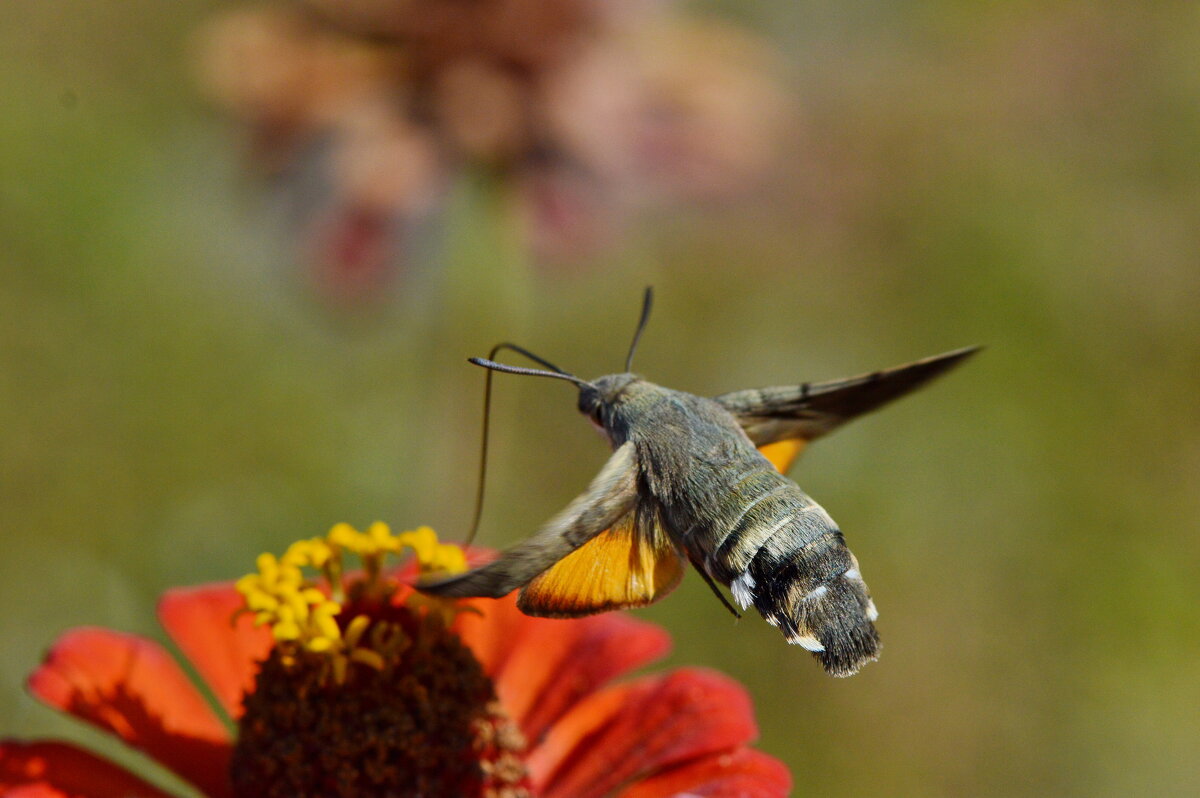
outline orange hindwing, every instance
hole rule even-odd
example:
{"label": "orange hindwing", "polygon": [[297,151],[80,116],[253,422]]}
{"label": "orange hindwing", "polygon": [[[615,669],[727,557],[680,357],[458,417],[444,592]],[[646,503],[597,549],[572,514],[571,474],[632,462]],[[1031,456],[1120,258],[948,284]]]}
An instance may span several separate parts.
{"label": "orange hindwing", "polygon": [[794,461],[804,451],[808,441],[801,438],[789,438],[762,445],[758,449],[776,468],[780,473],[786,473]]}
{"label": "orange hindwing", "polygon": [[526,614],[547,617],[575,617],[611,610],[648,605],[665,595],[677,585],[684,571],[684,561],[660,526],[653,523],[645,524],[646,529],[639,528],[635,521],[636,513],[632,513],[617,525],[601,533],[533,579],[520,590],[517,607]]}

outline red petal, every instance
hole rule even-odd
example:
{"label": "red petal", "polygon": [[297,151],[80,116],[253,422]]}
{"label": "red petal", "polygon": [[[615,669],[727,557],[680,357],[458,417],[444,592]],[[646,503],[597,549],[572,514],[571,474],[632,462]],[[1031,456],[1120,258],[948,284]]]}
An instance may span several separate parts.
{"label": "red petal", "polygon": [[465,612],[458,615],[454,625],[454,629],[480,662],[488,675],[495,679],[518,643],[518,638],[532,619],[517,611],[514,594],[497,600],[468,600],[468,604],[475,612]]}
{"label": "red petal", "polygon": [[170,798],[170,796],[120,767],[72,745],[56,742],[24,742],[0,740],[0,794],[8,798],[108,798],[119,795],[125,798]]}
{"label": "red petal", "polygon": [[500,701],[531,741],[535,741],[572,706],[610,680],[665,654],[671,644],[668,635],[661,628],[614,613],[569,620],[558,620],[527,617],[516,611],[513,596],[477,604],[487,615],[474,621],[463,615],[462,634],[494,680]]}
{"label": "red petal", "polygon": [[102,629],[86,628],[67,632],[54,644],[42,665],[31,676],[28,683],[31,692],[40,699],[112,733],[145,752],[211,795],[228,795],[227,781],[230,744],[226,728],[176,663],[158,644],[143,638]]}
{"label": "red petal", "polygon": [[[485,673],[494,680],[504,666],[507,659],[517,645],[518,638],[532,619],[516,609],[516,592],[497,600],[483,599],[471,599],[466,602],[475,611],[458,614],[453,628],[484,667]],[[465,546],[464,551],[470,568],[476,568],[496,558],[496,553],[488,548],[476,546]],[[415,575],[415,567],[410,572]]]}
{"label": "red petal", "polygon": [[680,795],[694,796],[698,798],[783,798],[789,794],[792,782],[789,772],[779,761],[758,751],[743,748],[736,751],[702,757],[636,783],[618,794],[618,798],[673,798]]}
{"label": "red petal", "polygon": [[253,689],[256,670],[255,663],[266,658],[272,643],[268,628],[254,626],[252,617],[247,614],[236,615],[244,606],[243,599],[229,582],[188,588],[173,589],[163,594],[158,606],[158,618],[172,639],[209,685],[223,708],[235,719],[241,715],[243,694]]}
{"label": "red petal", "polygon": [[605,690],[581,702],[552,727],[543,745],[533,751],[527,761],[539,795],[549,798],[585,798],[607,795],[614,789],[667,768],[701,756],[730,752],[758,734],[749,700],[744,688],[721,674],[695,669],[681,669],[672,673]]}

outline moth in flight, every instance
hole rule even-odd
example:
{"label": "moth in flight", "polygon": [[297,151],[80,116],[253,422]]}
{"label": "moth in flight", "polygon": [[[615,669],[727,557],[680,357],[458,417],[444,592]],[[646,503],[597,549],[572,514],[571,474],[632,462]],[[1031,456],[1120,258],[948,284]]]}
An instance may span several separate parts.
{"label": "moth in flight", "polygon": [[849,676],[877,657],[880,645],[874,622],[878,615],[858,565],[834,519],[784,474],[810,441],[925,384],[970,357],[978,348],[965,348],[877,372],[834,381],[745,390],[708,398],[655,385],[630,372],[632,355],[650,312],[652,293],[647,288],[640,321],[623,372],[585,381],[514,345],[502,344],[548,367],[548,371],[515,367],[476,357],[471,362],[496,371],[552,377],[570,381],[579,388],[578,408],[608,439],[614,452],[587,489],[529,539],[503,552],[496,560],[453,578],[419,586],[422,591],[439,596],[499,598],[519,588],[518,607],[530,616],[571,617],[650,604],[673,590],[689,561],[725,603],[717,584],[725,586],[742,610],[752,606],[790,641],[812,652],[832,676]]}

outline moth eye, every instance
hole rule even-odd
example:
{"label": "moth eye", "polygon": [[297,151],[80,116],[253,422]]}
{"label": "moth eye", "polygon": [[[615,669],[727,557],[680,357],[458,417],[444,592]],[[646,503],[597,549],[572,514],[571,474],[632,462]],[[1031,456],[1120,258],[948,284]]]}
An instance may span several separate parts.
{"label": "moth eye", "polygon": [[595,427],[602,428],[605,426],[603,420],[604,412],[603,403],[594,400],[593,402],[581,403],[580,408],[581,411]]}
{"label": "moth eye", "polygon": [[596,396],[584,394],[580,398],[578,406],[580,412],[596,423],[600,423],[602,408],[602,404]]}

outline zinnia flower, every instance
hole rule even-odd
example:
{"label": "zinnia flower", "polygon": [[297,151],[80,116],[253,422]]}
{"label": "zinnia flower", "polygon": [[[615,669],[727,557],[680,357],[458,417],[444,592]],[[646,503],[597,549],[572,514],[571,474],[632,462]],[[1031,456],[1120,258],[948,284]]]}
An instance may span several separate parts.
{"label": "zinnia flower", "polygon": [[[146,638],[93,627],[64,633],[28,682],[33,695],[118,737],[184,778],[206,796],[411,796],[517,798],[524,796],[655,798],[659,796],[784,796],[791,780],[780,762],[745,746],[757,734],[748,697],[740,686],[720,674],[689,668],[605,686],[607,682],[664,654],[669,642],[662,630],[617,613],[564,622],[520,615],[513,600],[450,602],[425,598],[403,583],[419,572],[462,570],[467,565],[461,549],[439,543],[428,528],[394,535],[381,523],[362,533],[340,524],[325,537],[294,543],[283,556],[261,555],[257,571],[236,583],[171,590],[161,599],[158,616],[172,639],[207,683],[219,707],[238,724],[235,735],[162,646]],[[0,742],[0,795],[27,798],[163,798],[169,794],[122,767],[67,742]],[[418,568],[400,572],[382,567],[385,554],[414,549]],[[346,573],[342,560],[350,552],[363,558],[362,572]]]}

